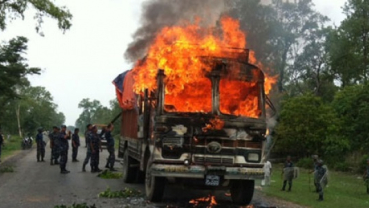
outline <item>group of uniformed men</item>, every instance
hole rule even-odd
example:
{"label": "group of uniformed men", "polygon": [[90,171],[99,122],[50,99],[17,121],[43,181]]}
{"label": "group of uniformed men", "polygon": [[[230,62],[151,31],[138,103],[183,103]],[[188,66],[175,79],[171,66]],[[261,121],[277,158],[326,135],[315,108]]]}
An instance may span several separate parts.
{"label": "group of uniformed men", "polygon": [[[323,195],[323,189],[325,185],[327,185],[328,181],[327,174],[327,167],[324,165],[323,160],[319,159],[317,155],[313,155],[312,157],[313,159],[314,167],[312,171],[310,172],[314,174],[314,182],[315,188],[314,192],[318,193],[319,195],[318,201],[322,201],[324,200]],[[287,159],[284,164],[284,168],[282,173],[283,175],[283,184],[282,191],[285,191],[287,183],[288,183],[288,190],[286,191],[291,191],[292,185],[292,181],[296,176],[296,172],[295,174],[296,169],[294,169],[294,165],[292,161],[290,156],[288,156]]]}
{"label": "group of uniformed men", "polygon": [[[52,131],[49,135],[51,152],[50,165],[60,165],[60,174],[66,174],[71,172],[66,169],[66,165],[68,160],[68,155],[69,145],[68,141],[71,140],[72,148],[72,162],[80,162],[77,160],[78,150],[80,145],[79,130],[78,128],[75,129],[73,135],[71,131],[67,131],[66,125],[62,125],[61,128],[54,126]],[[107,148],[109,153],[109,157],[107,163],[105,167],[110,169],[111,171],[115,171],[114,166],[115,158],[114,139],[111,135],[111,132],[114,128],[112,124],[109,124],[106,128],[105,126],[99,136],[97,133],[97,128],[95,125],[88,124],[87,129],[85,133],[86,144],[87,150],[86,157],[83,164],[82,171],[84,172],[86,171],[85,167],[90,160],[91,172],[100,172],[103,170],[99,169],[99,154],[102,150],[101,143],[101,136],[104,134],[107,141]],[[43,130],[40,128],[36,137],[37,149],[37,162],[44,162],[45,152],[45,148],[46,144],[43,140]]]}

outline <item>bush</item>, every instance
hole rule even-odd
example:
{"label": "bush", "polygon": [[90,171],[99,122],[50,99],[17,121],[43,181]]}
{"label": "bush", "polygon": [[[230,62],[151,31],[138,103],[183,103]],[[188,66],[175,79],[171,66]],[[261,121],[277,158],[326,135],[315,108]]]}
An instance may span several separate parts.
{"label": "bush", "polygon": [[364,173],[365,170],[366,172],[367,164],[367,160],[369,157],[368,155],[363,155],[361,160],[359,164],[358,172],[360,173]]}
{"label": "bush", "polygon": [[347,172],[351,170],[350,169],[349,165],[345,162],[337,162],[339,163],[335,163],[334,168],[334,170],[343,172]]}
{"label": "bush", "polygon": [[296,164],[297,167],[308,169],[313,169],[313,162],[312,158],[303,158],[299,160]]}

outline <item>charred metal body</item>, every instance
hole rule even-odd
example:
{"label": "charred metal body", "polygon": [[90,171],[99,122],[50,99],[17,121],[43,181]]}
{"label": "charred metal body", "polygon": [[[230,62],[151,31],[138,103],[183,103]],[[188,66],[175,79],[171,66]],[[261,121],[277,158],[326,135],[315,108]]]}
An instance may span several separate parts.
{"label": "charred metal body", "polygon": [[[146,91],[141,95],[137,95],[137,109],[131,110],[123,110],[119,157],[124,158],[124,182],[133,182],[145,178],[146,188],[146,194],[150,201],[159,201],[162,197],[166,182],[184,183],[192,186],[199,185],[212,189],[230,189],[233,201],[238,204],[248,204],[252,199],[254,188],[254,180],[263,178],[263,161],[266,128],[265,109],[264,76],[261,70],[254,65],[248,63],[248,49],[239,57],[233,58],[203,57],[203,62],[212,64],[212,69],[206,76],[211,82],[211,94],[212,104],[210,112],[176,112],[175,106],[165,105],[165,75],[163,70],[158,70],[157,79],[157,88],[155,92]],[[239,115],[226,114],[221,111],[222,99],[220,91],[220,82],[225,78],[242,82],[253,82],[254,96],[257,115],[252,117]],[[238,73],[230,73],[232,69],[231,64],[237,64]],[[222,125],[217,125],[218,121]]]}

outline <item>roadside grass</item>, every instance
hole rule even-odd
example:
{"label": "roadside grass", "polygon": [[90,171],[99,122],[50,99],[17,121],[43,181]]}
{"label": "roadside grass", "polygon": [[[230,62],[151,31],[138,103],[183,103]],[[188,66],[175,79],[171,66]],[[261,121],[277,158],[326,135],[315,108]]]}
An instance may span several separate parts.
{"label": "roadside grass", "polygon": [[108,187],[106,190],[98,194],[100,195],[97,196],[107,198],[120,198],[137,197],[142,196],[142,193],[140,191],[133,189],[129,188],[125,188],[122,190],[117,191],[113,191]]}
{"label": "roadside grass", "polygon": [[[283,180],[281,176],[282,166],[275,165],[273,168],[273,173],[271,178],[272,182],[271,186],[267,187],[263,187],[262,192],[266,193],[267,195],[276,197],[288,201],[294,202],[294,203],[310,207],[324,208],[341,207],[369,208],[369,194],[367,194],[363,179],[358,175],[332,171],[329,171],[329,184],[324,190],[324,201],[322,202],[317,201],[318,197],[318,194],[314,192],[315,188],[313,182],[313,175],[308,173],[310,170],[300,169],[299,179],[293,180],[292,192],[281,191]],[[309,183],[309,176],[310,178],[310,186]]]}
{"label": "roadside grass", "polygon": [[3,160],[12,155],[13,155],[16,151],[21,150],[21,143],[22,139],[18,136],[13,136],[9,139],[11,140],[4,139],[4,144],[6,145],[2,147],[1,158]]}
{"label": "roadside grass", "polygon": [[0,173],[10,173],[14,172],[14,170],[12,166],[8,166],[0,168]]}

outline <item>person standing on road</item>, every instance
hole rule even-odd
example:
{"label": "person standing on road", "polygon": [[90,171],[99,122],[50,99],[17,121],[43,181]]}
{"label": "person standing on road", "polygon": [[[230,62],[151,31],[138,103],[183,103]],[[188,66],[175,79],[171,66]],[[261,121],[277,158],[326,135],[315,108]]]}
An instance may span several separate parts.
{"label": "person standing on road", "polygon": [[60,136],[60,129],[61,128],[57,127],[56,126],[55,131],[52,136],[53,136],[53,149],[54,155],[53,153],[54,164],[57,165],[61,163],[59,163],[60,151],[60,143],[61,145]]}
{"label": "person standing on road", "polygon": [[53,127],[52,133],[51,131],[48,136],[49,136],[50,146],[51,152],[50,165],[53,165],[54,163],[55,158],[54,160],[55,153],[54,144],[55,140],[54,142],[55,137],[54,134],[55,136],[57,132],[57,128],[58,127],[54,126]]}
{"label": "person standing on road", "polygon": [[79,132],[79,128],[75,128],[74,133],[72,136],[72,161],[75,162],[80,162],[77,159],[78,149],[80,145],[80,139],[78,134]]}
{"label": "person standing on road", "polygon": [[85,140],[85,146],[88,150],[89,146],[89,141],[87,141],[88,137],[88,135],[91,131],[92,124],[87,124],[85,134],[84,132]]}
{"label": "person standing on road", "polygon": [[99,156],[100,150],[102,151],[100,144],[100,139],[97,133],[97,127],[95,126],[92,127],[92,132],[90,135],[89,142],[90,140],[91,156],[91,163],[90,161],[91,168],[91,172],[101,172],[102,170],[98,168],[99,162]]}
{"label": "person standing on road", "polygon": [[61,126],[61,131],[59,136],[60,142],[60,147],[59,145],[60,153],[60,168],[61,172],[59,173],[65,174],[71,172],[67,170],[66,169],[67,158],[69,146],[68,141],[69,140],[71,136],[71,132],[70,131],[66,132],[66,126],[64,125]]}
{"label": "person standing on road", "polygon": [[109,153],[109,157],[108,157],[106,166],[105,167],[110,169],[110,171],[116,171],[116,169],[114,169],[115,157],[115,150],[114,145],[115,147],[115,142],[113,137],[111,134],[112,131],[114,127],[113,124],[109,124],[105,130],[105,136],[107,143],[107,149]]}
{"label": "person standing on road", "polygon": [[315,176],[316,174],[318,189],[319,196],[318,201],[323,201],[323,189],[325,185],[327,177],[327,171],[326,167],[323,166],[323,160],[319,159],[317,162],[317,166]]}
{"label": "person standing on road", "polygon": [[290,156],[288,156],[285,163],[284,164],[284,168],[282,172],[284,180],[283,183],[282,191],[286,191],[285,190],[286,187],[287,181],[289,186],[288,191],[291,191],[292,185],[292,181],[294,177],[294,167]]}
{"label": "person standing on road", "polygon": [[4,145],[4,138],[1,132],[1,129],[0,132],[0,163],[1,161],[1,152],[2,148]]}
{"label": "person standing on road", "polygon": [[85,168],[88,163],[89,163],[91,156],[91,151],[90,142],[91,132],[92,134],[91,130],[92,126],[93,125],[89,124],[86,127],[85,138],[86,144],[87,144],[89,145],[86,145],[87,149],[86,153],[86,157],[83,164],[82,171],[85,172],[86,172]]}
{"label": "person standing on road", "polygon": [[265,184],[266,186],[270,186],[270,178],[272,169],[272,165],[268,160],[264,165],[263,170],[264,168],[264,178]]}
{"label": "person standing on road", "polygon": [[45,144],[43,139],[42,128],[37,129],[38,133],[36,136],[37,152],[37,162],[44,162],[45,150]]}

